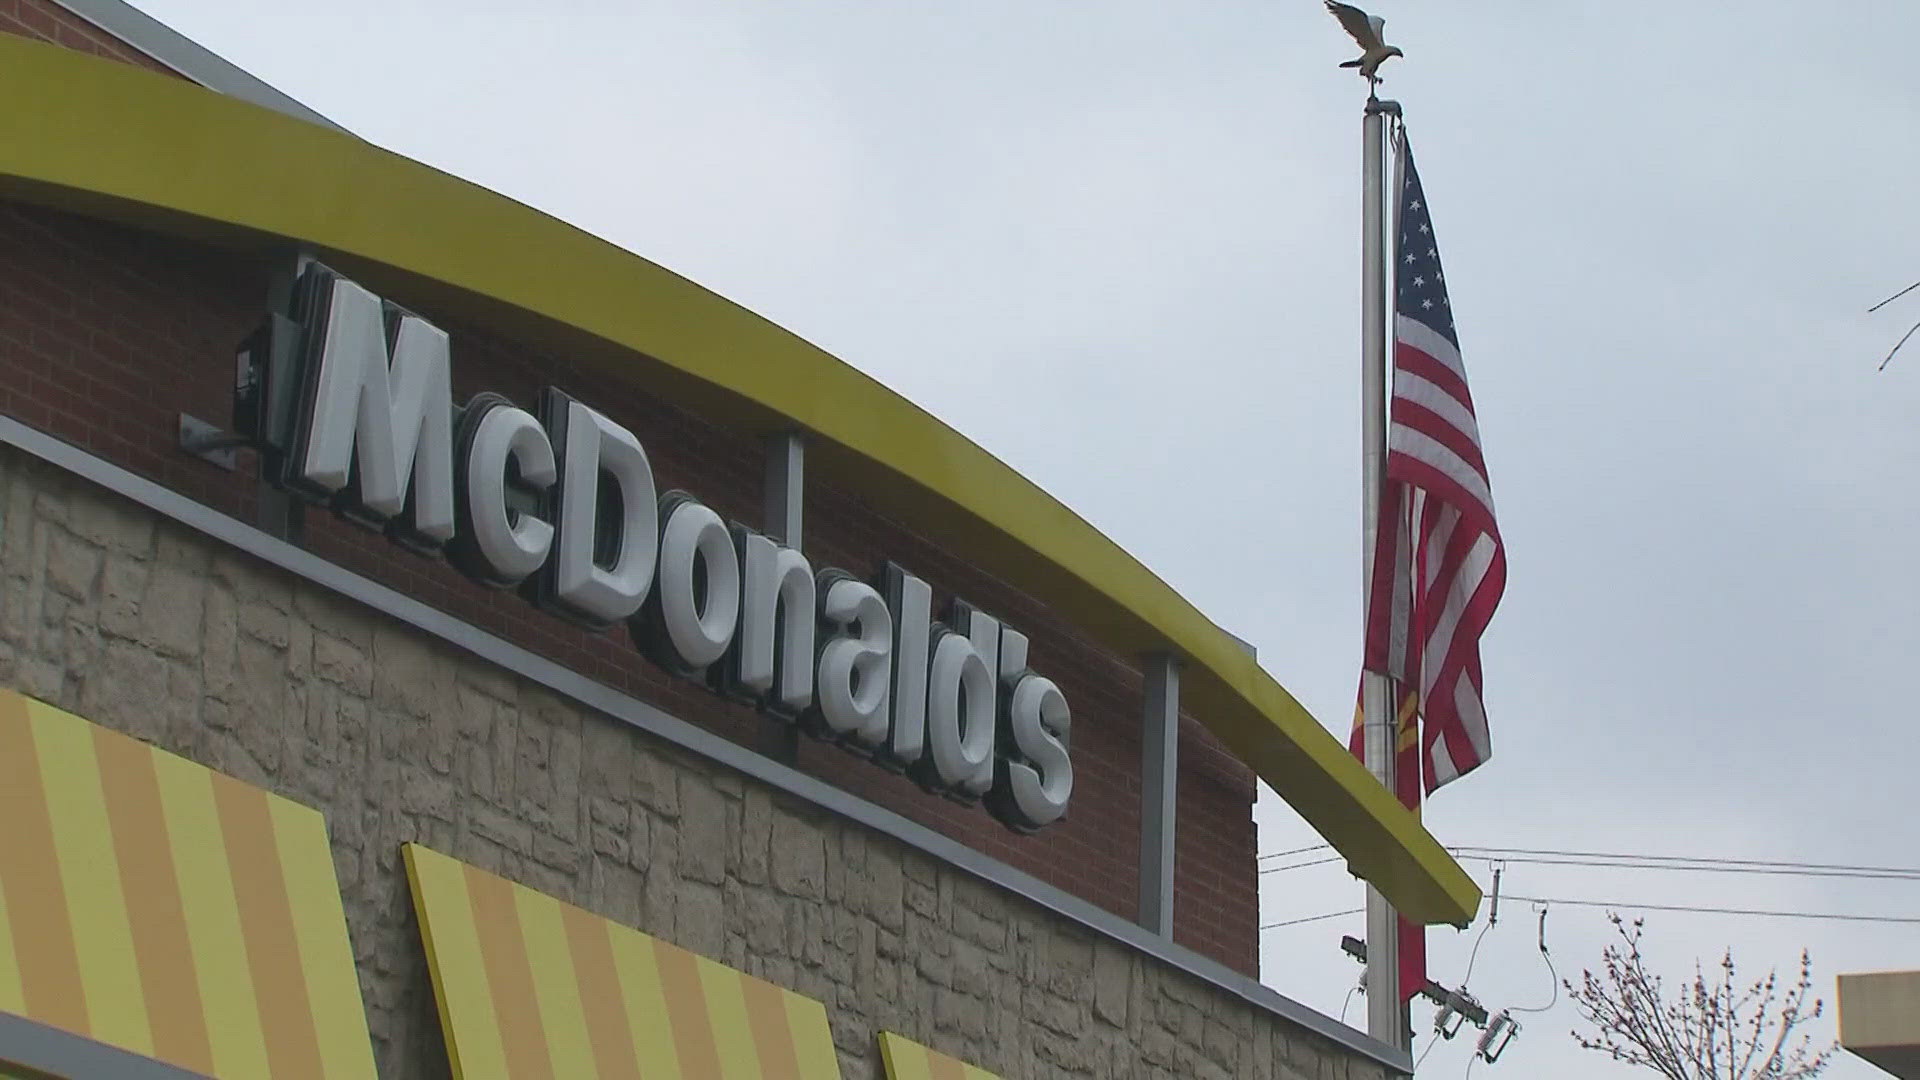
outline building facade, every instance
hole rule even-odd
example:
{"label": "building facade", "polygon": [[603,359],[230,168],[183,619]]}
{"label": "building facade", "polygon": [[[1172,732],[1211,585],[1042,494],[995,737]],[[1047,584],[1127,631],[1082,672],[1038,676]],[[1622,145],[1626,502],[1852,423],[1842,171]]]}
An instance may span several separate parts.
{"label": "building facade", "polygon": [[1920,1077],[1920,971],[1891,971],[1885,972],[1841,974],[1837,981],[1838,1045],[1892,1075],[1901,1078]]}
{"label": "building facade", "polygon": [[9,0],[0,11],[0,81],[17,104],[0,123],[0,733],[14,743],[0,869],[0,1069],[72,1076],[962,1075],[1356,1077],[1407,1074],[1405,1057],[1258,984],[1255,776],[1268,780],[1404,908],[1430,921],[1465,921],[1478,897],[1461,871],[1234,642],[1078,518],[953,432],[791,335],[636,258],[490,193],[373,149],[116,1]]}

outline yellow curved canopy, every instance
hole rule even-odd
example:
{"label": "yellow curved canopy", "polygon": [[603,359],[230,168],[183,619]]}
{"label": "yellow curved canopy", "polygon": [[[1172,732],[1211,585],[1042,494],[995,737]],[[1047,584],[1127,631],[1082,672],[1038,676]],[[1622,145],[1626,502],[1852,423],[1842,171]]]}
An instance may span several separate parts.
{"label": "yellow curved canopy", "polygon": [[804,340],[667,270],[512,200],[354,138],[177,80],[0,33],[0,195],[265,253],[300,244],[373,285],[398,286],[538,346],[582,358],[694,411],[752,430],[803,429],[815,436],[809,466],[861,487],[879,507],[911,520],[939,520],[942,536],[982,567],[1052,605],[1108,647],[1128,656],[1169,648],[1183,659],[1182,702],[1413,920],[1467,924],[1480,901],[1477,886],[1424,829],[1241,647],[1118,545],[990,454],[893,392]]}

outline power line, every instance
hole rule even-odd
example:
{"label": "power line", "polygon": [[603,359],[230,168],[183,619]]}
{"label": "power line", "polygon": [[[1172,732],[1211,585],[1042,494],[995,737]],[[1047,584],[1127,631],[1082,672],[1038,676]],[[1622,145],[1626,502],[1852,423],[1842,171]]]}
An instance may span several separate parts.
{"label": "power line", "polygon": [[1906,924],[1920,924],[1920,917],[1891,916],[1727,908],[1683,905],[1675,905],[1518,896],[1510,898],[1523,902],[1632,910],[1645,910],[1827,920]]}
{"label": "power line", "polygon": [[1920,287],[1920,282],[1916,282],[1868,309],[1869,314],[1876,312],[1881,308]]}
{"label": "power line", "polygon": [[1916,322],[1899,340],[1876,369],[1883,372],[1894,356],[1920,329],[1920,322]]}
{"label": "power line", "polygon": [[[1920,871],[1891,871],[1800,869],[1765,866],[1690,865],[1675,863],[1650,863],[1501,855],[1468,854],[1463,850],[1458,857],[1468,859],[1521,864],[1658,871],[1810,877],[1887,881],[1920,881]],[[1278,870],[1296,867],[1272,868]]]}
{"label": "power line", "polygon": [[[1452,845],[1448,849],[1460,857],[1536,864],[1628,869],[1655,869],[1889,880],[1920,880],[1920,867],[1899,867],[1729,858],[1632,854],[1558,849],[1534,849]],[[1342,862],[1344,856],[1336,855],[1286,865],[1264,867],[1258,872],[1265,874]],[[1259,856],[1261,860],[1285,858],[1328,848],[1322,844]]]}
{"label": "power line", "polygon": [[1312,916],[1292,919],[1260,925],[1258,929],[1265,930],[1315,922],[1364,912],[1365,908],[1355,908]]}
{"label": "power line", "polygon": [[[1920,881],[1920,868],[1864,865],[1810,863],[1773,860],[1630,854],[1557,849],[1497,848],[1459,845],[1449,849],[1459,857],[1498,862],[1614,869],[1682,871],[1887,880]],[[1920,925],[1920,917],[1773,910],[1512,896],[1517,901],[1544,904],[1782,918]],[[1362,907],[1260,925],[1260,931],[1298,925],[1361,913]],[[1282,866],[1260,868],[1260,875],[1341,862],[1344,857],[1337,855]],[[1259,857],[1269,859],[1300,855],[1330,847],[1323,843]]]}
{"label": "power line", "polygon": [[1893,874],[1920,875],[1920,868],[1833,864],[1730,858],[1632,854],[1555,849],[1531,849],[1460,845],[1449,845],[1448,850],[1460,853],[1484,853],[1503,856],[1520,855],[1606,859],[1670,863],[1687,863]]}
{"label": "power line", "polygon": [[1259,855],[1258,859],[1262,860],[1277,859],[1330,848],[1330,844],[1322,843],[1285,851]]}
{"label": "power line", "polygon": [[[1920,925],[1920,917],[1729,908],[1719,907],[1536,897],[1513,895],[1508,898],[1520,902],[1632,910],[1645,910],[1766,917]],[[1266,930],[1310,923],[1364,912],[1365,908],[1354,908],[1260,925],[1259,930]]]}
{"label": "power line", "polygon": [[1312,860],[1280,866],[1260,868],[1258,872],[1262,874],[1275,873],[1345,861],[1343,856],[1336,855],[1330,857]]}

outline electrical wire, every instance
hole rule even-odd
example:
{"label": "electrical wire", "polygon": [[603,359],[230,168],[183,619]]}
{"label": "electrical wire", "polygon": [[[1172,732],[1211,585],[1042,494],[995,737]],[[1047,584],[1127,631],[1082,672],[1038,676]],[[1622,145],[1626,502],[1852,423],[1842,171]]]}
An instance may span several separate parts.
{"label": "electrical wire", "polygon": [[1920,322],[1917,322],[1903,335],[1878,366],[1877,371],[1884,371],[1897,352],[1914,336],[1916,332],[1920,332]]}
{"label": "electrical wire", "polygon": [[1330,857],[1301,862],[1275,867],[1267,867],[1259,869],[1259,874],[1267,874],[1345,861],[1344,856],[1335,855]]}
{"label": "electrical wire", "polygon": [[1827,920],[1903,924],[1920,924],[1920,917],[1914,917],[1747,909],[1609,901],[1514,896],[1510,899],[1533,903],[1632,910],[1645,910]]}
{"label": "electrical wire", "polygon": [[1490,918],[1481,928],[1474,941],[1466,971],[1460,981],[1460,986],[1463,990],[1468,986],[1481,944],[1488,930],[1493,925]]}
{"label": "electrical wire", "polygon": [[1887,881],[1920,881],[1920,871],[1799,869],[1753,866],[1688,865],[1675,863],[1645,863],[1548,857],[1473,854],[1462,850],[1456,857],[1477,861],[1517,863],[1521,864],[1657,871],[1670,871],[1857,879]]}
{"label": "electrical wire", "polygon": [[1330,848],[1330,844],[1322,843],[1285,851],[1259,855],[1258,859],[1262,860],[1277,859]]}
{"label": "electrical wire", "polygon": [[1447,845],[1450,852],[1510,856],[1521,855],[1614,860],[1634,862],[1647,862],[1824,870],[1920,876],[1920,868],[1831,864],[1731,858],[1630,854],[1556,849],[1507,848],[1469,845]]}
{"label": "electrical wire", "polygon": [[1502,875],[1502,869],[1497,863],[1494,870],[1493,899],[1488,918],[1476,936],[1470,954],[1466,970],[1460,981],[1460,988],[1463,992],[1468,988],[1480,947],[1488,931],[1497,919],[1500,880]]}
{"label": "electrical wire", "polygon": [[1539,1013],[1549,1011],[1557,1004],[1558,994],[1560,987],[1556,969],[1551,960],[1550,955],[1543,952],[1543,958],[1547,964],[1550,976],[1552,995],[1549,1002],[1545,1005],[1537,1008],[1527,1007],[1511,1007],[1507,1010],[1512,1013]]}
{"label": "electrical wire", "polygon": [[1325,920],[1364,912],[1364,907],[1345,910],[1263,924],[1258,929],[1265,930],[1321,921]]}
{"label": "electrical wire", "polygon": [[[1461,845],[1450,849],[1460,856],[1478,860],[1615,869],[1686,870],[1705,872],[1759,873],[1887,880],[1920,880],[1920,868],[1654,855],[1640,855],[1559,849],[1496,848]],[[1697,913],[1912,925],[1920,925],[1920,917],[1730,908],[1705,906],[1512,896],[1514,900],[1531,903]],[[1364,912],[1362,907],[1263,924],[1258,928],[1262,931],[1322,921]],[[1339,862],[1344,857],[1338,855],[1259,871],[1263,874]],[[1259,856],[1263,859],[1285,858],[1329,847],[1322,844]],[[1487,927],[1483,926],[1469,961],[1469,976]]]}
{"label": "electrical wire", "polygon": [[[1634,903],[1620,899],[1570,899],[1554,896],[1514,896],[1522,903],[1564,903],[1569,907],[1616,907],[1625,911],[1685,911],[1694,915],[1752,915],[1758,919],[1824,919],[1836,922],[1893,922],[1907,926],[1920,926],[1920,918],[1909,915],[1855,915],[1841,911],[1765,911],[1751,907],[1700,907],[1691,903]],[[1330,911],[1324,915],[1309,915],[1304,919],[1284,919],[1279,922],[1262,922],[1260,930],[1271,930],[1350,915],[1359,915],[1366,907],[1349,907],[1344,911]],[[1473,942],[1476,956],[1480,950],[1480,939],[1487,935],[1485,925]],[[1473,956],[1467,959],[1467,974],[1473,974]]]}
{"label": "electrical wire", "polygon": [[[1460,857],[1541,864],[1631,869],[1664,869],[1740,873],[1774,872],[1788,875],[1920,880],[1920,867],[1879,866],[1729,858],[1632,854],[1560,849],[1507,848],[1469,845],[1449,845],[1447,849]],[[1335,863],[1344,859],[1338,854],[1279,867],[1261,868],[1261,874]],[[1324,850],[1330,845],[1321,844],[1258,856],[1263,862]]]}
{"label": "electrical wire", "polygon": [[1345,1024],[1346,1020],[1346,1016],[1355,994],[1359,992],[1360,986],[1357,984],[1349,990],[1344,1000],[1340,1016],[1340,1023]]}
{"label": "electrical wire", "polygon": [[1425,1058],[1441,1040],[1440,1034],[1436,1031],[1432,1035],[1427,1046],[1421,1053],[1414,1063],[1413,1069],[1413,1073],[1416,1074],[1418,1069]]}
{"label": "electrical wire", "polygon": [[1920,282],[1916,282],[1868,309],[1869,314],[1876,312],[1881,308],[1920,287]]}
{"label": "electrical wire", "polygon": [[1557,1002],[1560,987],[1556,969],[1545,941],[1545,929],[1548,910],[1548,905],[1541,905],[1538,910],[1539,916],[1539,925],[1538,948],[1549,970],[1551,992],[1550,1001],[1545,1005],[1537,1008],[1525,1007],[1511,1007],[1508,1012],[1521,1013],[1537,1013],[1549,1011]]}

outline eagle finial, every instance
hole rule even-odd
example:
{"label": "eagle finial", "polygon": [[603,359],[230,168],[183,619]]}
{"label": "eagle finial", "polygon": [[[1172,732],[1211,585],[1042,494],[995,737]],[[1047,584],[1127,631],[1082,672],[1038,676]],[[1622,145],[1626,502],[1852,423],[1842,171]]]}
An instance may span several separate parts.
{"label": "eagle finial", "polygon": [[1380,82],[1378,68],[1387,58],[1405,56],[1400,48],[1386,44],[1383,38],[1384,18],[1377,16],[1370,16],[1359,8],[1336,0],[1326,0],[1326,7],[1362,49],[1362,56],[1341,64],[1341,68],[1356,68],[1372,87]]}

